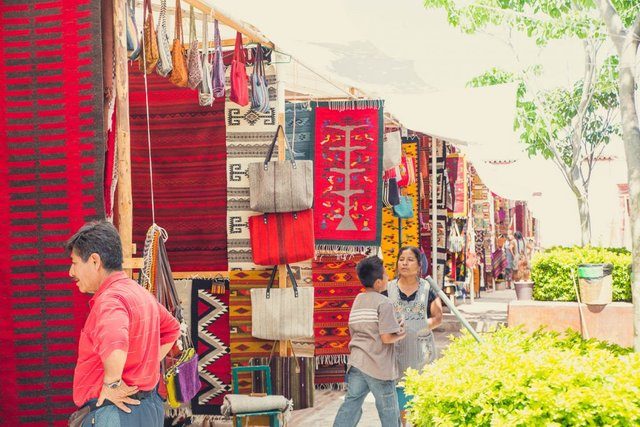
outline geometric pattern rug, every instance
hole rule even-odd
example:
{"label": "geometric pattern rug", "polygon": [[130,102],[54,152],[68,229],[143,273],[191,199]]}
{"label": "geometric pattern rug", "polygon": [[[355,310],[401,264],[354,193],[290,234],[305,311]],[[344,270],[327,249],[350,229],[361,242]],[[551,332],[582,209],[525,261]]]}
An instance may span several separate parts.
{"label": "geometric pattern rug", "polygon": [[198,366],[202,386],[191,402],[193,415],[219,415],[224,396],[231,391],[231,368],[229,320],[229,280],[220,283],[206,279],[193,279],[191,301],[191,332],[193,341],[199,357]]}
{"label": "geometric pattern rug", "polygon": [[285,118],[286,126],[285,130],[288,140],[291,145],[297,160],[313,160],[314,155],[313,150],[314,146],[313,139],[314,134],[313,129],[313,110],[308,103],[301,103],[285,102]]}
{"label": "geometric pattern rug", "polygon": [[104,218],[103,188],[104,144],[100,0],[52,1],[46,2],[4,1],[0,7],[0,37],[2,48],[0,61],[0,305],[0,426],[63,426],[73,409],[72,384],[79,336],[88,312],[88,296],[80,293],[68,276],[69,258],[62,245],[86,221]]}

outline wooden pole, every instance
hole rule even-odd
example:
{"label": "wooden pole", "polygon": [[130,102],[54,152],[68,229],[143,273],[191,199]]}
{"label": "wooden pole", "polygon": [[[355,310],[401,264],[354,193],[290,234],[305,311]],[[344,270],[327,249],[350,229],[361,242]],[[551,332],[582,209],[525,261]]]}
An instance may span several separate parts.
{"label": "wooden pole", "polygon": [[[117,215],[116,220],[123,247],[123,257],[126,261],[131,258],[133,253],[132,232],[132,198],[131,175],[130,142],[129,111],[128,78],[127,62],[128,64],[126,37],[126,0],[114,0],[114,18],[113,22],[114,28],[114,48],[116,95],[116,142],[118,173],[117,194]],[[126,269],[127,274],[131,275],[131,269]]]}

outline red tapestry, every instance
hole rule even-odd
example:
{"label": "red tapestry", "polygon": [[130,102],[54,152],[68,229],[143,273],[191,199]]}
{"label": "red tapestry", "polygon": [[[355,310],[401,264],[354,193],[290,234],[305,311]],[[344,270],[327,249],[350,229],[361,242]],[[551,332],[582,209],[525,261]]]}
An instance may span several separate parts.
{"label": "red tapestry", "polygon": [[467,165],[465,155],[458,153],[452,153],[447,156],[446,165],[449,179],[453,196],[453,209],[449,211],[449,216],[455,218],[467,218],[468,200],[468,186]]}
{"label": "red tapestry", "polygon": [[363,290],[356,273],[355,266],[362,256],[354,256],[347,260],[342,260],[334,256],[323,256],[320,261],[314,261],[312,266],[313,272],[314,296],[314,319],[315,353],[317,360],[322,363],[346,362],[346,357],[349,353],[348,345],[350,338],[348,326],[348,321],[351,307],[356,296]]}
{"label": "red tapestry", "polygon": [[68,275],[70,259],[63,247],[64,242],[86,222],[104,217],[103,193],[104,144],[103,137],[102,62],[99,0],[51,1],[46,2],[4,1],[0,7],[0,37],[2,48],[0,59],[0,308],[0,426],[66,426],[68,416],[75,409],[72,399],[72,380],[77,357],[78,338],[88,312],[88,296],[80,294]]}
{"label": "red tapestry", "polygon": [[368,108],[358,107],[354,109],[337,110],[329,108],[326,104],[319,104],[315,109],[314,208],[315,235],[317,248],[331,252],[339,251],[362,252],[362,248],[380,246],[381,226],[381,197],[383,112],[381,108]]}
{"label": "red tapestry", "polygon": [[[169,240],[165,243],[173,272],[227,270],[226,226],[226,138],[223,102],[215,102],[212,107],[201,107],[198,103],[197,92],[189,89],[176,87],[167,79],[153,73],[148,76],[148,87],[155,210],[155,222],[168,231]],[[138,248],[143,248],[147,229],[152,224],[145,96],[143,75],[136,64],[129,67],[132,184],[134,211],[133,236]]]}

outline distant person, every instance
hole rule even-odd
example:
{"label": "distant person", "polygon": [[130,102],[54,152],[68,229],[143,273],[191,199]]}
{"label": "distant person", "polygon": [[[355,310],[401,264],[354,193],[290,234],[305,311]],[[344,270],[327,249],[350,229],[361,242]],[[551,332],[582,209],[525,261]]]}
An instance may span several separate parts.
{"label": "distant person", "polygon": [[516,243],[513,231],[509,230],[507,235],[507,239],[504,245],[504,250],[507,261],[507,266],[505,270],[504,278],[508,289],[512,289],[513,287],[514,274],[517,266],[516,261]]}
{"label": "distant person", "polygon": [[513,246],[515,255],[514,259],[515,269],[515,278],[519,281],[530,281],[530,251],[527,244],[520,231],[515,231],[514,238],[515,243]]}
{"label": "distant person", "polygon": [[357,266],[357,274],[366,291],[357,296],[350,311],[349,326],[351,337],[349,345],[350,353],[347,371],[347,393],[334,421],[333,427],[355,427],[361,418],[363,401],[370,391],[374,396],[382,427],[398,427],[400,423],[399,407],[395,392],[398,375],[394,344],[405,337],[402,324],[398,323],[394,312],[394,308],[389,299],[380,293],[386,289],[388,278],[381,259],[376,256],[371,256],[360,261]]}
{"label": "distant person", "polygon": [[164,426],[164,412],[163,403],[156,390],[160,377],[160,363],[173,346],[180,334],[179,322],[148,291],[129,278],[122,269],[123,258],[121,240],[115,227],[107,222],[93,222],[85,225],[65,243],[71,257],[71,266],[69,272],[80,292],[94,294],[89,303],[90,311],[80,336],[78,358],[73,380],[73,400],[78,407],[87,407],[89,412],[83,419],[81,426],[129,426],[144,427]]}
{"label": "distant person", "polygon": [[[441,300],[431,288],[428,282],[420,277],[421,267],[421,256],[419,248],[407,246],[400,249],[396,265],[397,271],[396,278],[387,285],[387,293],[395,308],[397,315],[404,320],[407,337],[396,345],[397,355],[397,368],[401,376],[409,367],[420,371],[428,364],[435,360],[437,351],[432,330],[441,324],[443,316]],[[403,426],[405,422],[405,409],[410,399],[405,393],[404,388],[398,387],[397,392]]]}

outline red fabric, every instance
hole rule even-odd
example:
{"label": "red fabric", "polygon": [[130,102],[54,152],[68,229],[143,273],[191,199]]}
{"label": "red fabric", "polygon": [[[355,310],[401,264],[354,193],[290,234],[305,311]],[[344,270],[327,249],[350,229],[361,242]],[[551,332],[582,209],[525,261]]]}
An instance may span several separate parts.
{"label": "red fabric", "polygon": [[249,100],[248,93],[248,78],[246,70],[246,65],[245,51],[242,47],[242,34],[237,32],[235,49],[231,67],[231,82],[230,101],[231,101],[241,106],[246,106]]}
{"label": "red fabric", "polygon": [[[197,92],[186,88],[178,88],[165,79],[153,73],[148,76],[151,143],[155,204],[155,222],[167,230],[169,236],[166,246],[172,270],[177,272],[192,271],[227,271],[226,210],[226,135],[224,117],[224,102],[214,102],[212,107],[198,106]],[[146,233],[152,221],[145,98],[143,74],[134,65],[129,70],[132,180],[133,202],[133,236],[140,256],[143,251]]]}
{"label": "red fabric", "polygon": [[145,289],[132,280],[123,272],[115,272],[105,279],[89,303],[91,310],[80,336],[77,365],[74,372],[73,397],[75,403],[78,407],[91,398],[97,398],[102,387],[104,374],[103,361],[115,350],[127,351],[127,359],[121,378],[127,385],[136,386],[143,391],[153,390],[160,378],[160,346],[177,340],[180,334],[180,326],[177,320]]}
{"label": "red fabric", "polygon": [[[379,246],[381,234],[382,167],[381,160],[382,136],[381,109],[373,108],[348,109],[343,112],[319,105],[315,110],[314,205],[315,236],[317,244],[345,246]],[[348,145],[353,149],[348,154],[344,149]],[[350,142],[345,139],[350,131]],[[347,195],[349,202],[345,207]]]}
{"label": "red fabric", "polygon": [[114,200],[112,192],[112,187],[114,183],[113,175],[115,167],[115,153],[116,147],[115,143],[116,117],[115,110],[111,118],[112,122],[112,127],[107,133],[107,137],[105,155],[104,182],[104,200],[106,217],[112,219],[114,214]]}
{"label": "red fabric", "polygon": [[103,158],[104,154],[100,20],[100,0],[51,0],[46,2],[1,2],[0,11],[0,165],[0,426],[67,426],[68,415],[75,409],[71,397],[73,371],[77,355],[77,339],[87,314],[87,297],[76,290],[68,276],[69,257],[62,247],[66,239],[87,221],[103,217]]}
{"label": "red fabric", "polygon": [[249,217],[249,226],[253,260],[255,264],[268,266],[298,262],[313,258],[315,253],[315,245],[313,225],[313,213],[312,209],[294,213],[271,213]]}

